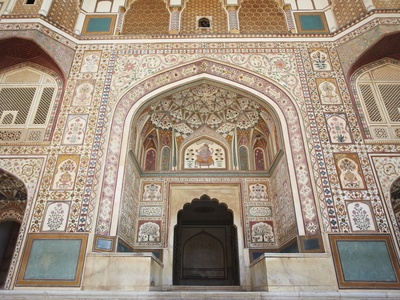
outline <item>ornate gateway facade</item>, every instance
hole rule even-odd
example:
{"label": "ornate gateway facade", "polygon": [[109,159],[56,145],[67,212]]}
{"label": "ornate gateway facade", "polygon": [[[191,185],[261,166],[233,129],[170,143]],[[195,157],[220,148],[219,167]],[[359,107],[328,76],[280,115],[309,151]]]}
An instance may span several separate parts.
{"label": "ornate gateway facade", "polygon": [[184,298],[184,291],[211,289],[220,291],[203,297],[289,296],[331,297],[366,295],[399,298],[400,278],[399,259],[400,229],[400,1],[365,0],[56,0],[3,0],[0,4],[0,282],[2,297],[43,297],[49,293],[61,298],[72,293],[78,298],[87,296]]}

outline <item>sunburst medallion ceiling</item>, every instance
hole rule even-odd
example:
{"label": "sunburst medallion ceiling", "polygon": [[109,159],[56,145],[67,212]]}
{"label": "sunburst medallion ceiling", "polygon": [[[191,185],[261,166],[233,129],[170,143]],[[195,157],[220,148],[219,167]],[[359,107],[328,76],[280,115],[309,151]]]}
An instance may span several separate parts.
{"label": "sunburst medallion ceiling", "polygon": [[207,126],[224,136],[233,132],[235,128],[245,130],[256,126],[260,119],[260,105],[253,100],[223,88],[206,83],[205,83],[177,92],[158,101],[152,105],[149,112],[150,120],[155,127],[166,130],[174,129],[177,134],[184,135],[189,135],[202,126]]}

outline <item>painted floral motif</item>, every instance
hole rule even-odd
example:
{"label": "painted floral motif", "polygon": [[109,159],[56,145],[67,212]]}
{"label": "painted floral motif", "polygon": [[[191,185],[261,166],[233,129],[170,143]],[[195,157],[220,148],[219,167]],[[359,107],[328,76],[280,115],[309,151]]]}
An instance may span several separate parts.
{"label": "painted floral motif", "polygon": [[83,143],[87,123],[88,115],[70,115],[69,114],[68,119],[64,133],[63,142],[63,144],[78,145],[82,145]]}
{"label": "painted floral motif", "polygon": [[250,201],[267,201],[268,199],[267,186],[263,184],[257,184],[259,183],[248,186],[250,191],[249,198]]}
{"label": "painted floral motif", "polygon": [[336,155],[337,158],[343,156],[344,157],[337,160],[337,166],[340,174],[339,178],[343,189],[364,189],[365,185],[360,173],[360,169],[357,155],[347,154],[342,155]]}
{"label": "painted floral motif", "polygon": [[272,212],[271,207],[251,207],[249,210],[249,215],[252,217],[272,217]]}
{"label": "painted floral motif", "polygon": [[86,73],[94,73],[98,71],[100,61],[101,51],[86,51],[83,59],[83,63],[81,68],[81,72]]}
{"label": "painted floral motif", "polygon": [[75,180],[77,175],[79,156],[75,155],[59,155],[57,170],[54,176],[54,180],[53,182],[52,189],[65,190],[71,190],[74,188]]}
{"label": "painted floral motif", "polygon": [[138,242],[159,242],[160,240],[160,227],[158,224],[151,222],[148,222],[144,223],[140,226],[139,231]]}
{"label": "painted floral motif", "polygon": [[260,222],[255,224],[254,224],[251,231],[252,235],[252,242],[255,243],[270,242],[274,242],[274,235],[272,226],[264,222]]}
{"label": "painted floral motif", "polygon": [[144,186],[143,201],[161,201],[161,186],[157,184],[148,184]]}
{"label": "painted floral motif", "polygon": [[85,81],[80,83],[78,80],[77,84],[72,102],[72,105],[77,106],[89,106],[91,103],[92,98],[94,90],[94,82],[90,81]]}
{"label": "painted floral motif", "polygon": [[60,231],[64,231],[65,229],[69,208],[68,204],[64,203],[53,203],[48,206],[46,215],[45,217],[46,221],[43,226],[43,230],[45,231],[50,230],[54,231],[56,230]]}
{"label": "painted floral motif", "polygon": [[350,132],[349,133],[347,122],[344,115],[338,114],[327,114],[326,116],[327,120],[328,130],[330,138],[333,144],[334,143],[352,143],[351,139]]}
{"label": "painted floral motif", "polygon": [[341,102],[340,96],[337,92],[337,87],[335,83],[328,81],[323,81],[318,83],[319,80],[317,80],[318,88],[320,95],[322,104],[330,105],[333,104],[340,104]]}
{"label": "painted floral motif", "polygon": [[157,217],[162,216],[162,206],[141,206],[140,209],[139,216],[142,217]]}
{"label": "painted floral motif", "polygon": [[373,230],[375,229],[372,222],[372,218],[369,206],[367,204],[358,202],[356,203],[350,203],[348,206],[349,211],[351,215],[350,217],[351,219],[352,229],[356,231],[358,230],[360,231]]}
{"label": "painted floral motif", "polygon": [[313,66],[314,70],[319,71],[326,71],[331,70],[331,67],[328,59],[328,55],[321,49],[319,49],[315,51],[310,54],[313,64]]}

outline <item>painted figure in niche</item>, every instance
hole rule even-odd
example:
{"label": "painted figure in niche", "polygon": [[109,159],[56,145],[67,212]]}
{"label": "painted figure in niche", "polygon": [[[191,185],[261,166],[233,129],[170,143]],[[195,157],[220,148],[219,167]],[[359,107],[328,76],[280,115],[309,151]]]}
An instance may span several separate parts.
{"label": "painted figure in niche", "polygon": [[149,184],[144,186],[143,201],[161,201],[161,186],[156,184]]}
{"label": "painted figure in niche", "polygon": [[347,157],[344,158],[339,160],[338,165],[338,166],[340,173],[340,181],[342,185],[343,189],[362,189],[364,188],[364,184],[360,174],[359,173],[359,168],[358,163]]}
{"label": "painted figure in niche", "polygon": [[209,148],[208,144],[205,143],[203,146],[201,146],[199,150],[196,150],[197,153],[196,158],[196,164],[198,164],[200,166],[209,166],[214,164],[214,161],[212,157],[214,150]]}
{"label": "painted figure in niche", "polygon": [[77,173],[77,163],[72,159],[67,159],[63,161],[58,165],[56,175],[55,173],[54,180],[53,189],[68,190],[69,190],[73,189],[75,180]]}
{"label": "painted figure in niche", "polygon": [[138,240],[140,242],[159,242],[160,240],[160,227],[158,224],[151,222],[146,222],[141,225],[139,229],[139,233]]}
{"label": "painted figure in niche", "polygon": [[324,104],[339,104],[341,103],[340,96],[336,93],[337,88],[333,83],[326,81],[322,81],[318,86],[320,92],[321,98],[321,102]]}
{"label": "painted figure in niche", "polygon": [[249,185],[250,193],[250,198],[249,196],[250,201],[267,201],[268,199],[267,188],[265,185],[259,184]]}
{"label": "painted figure in niche", "polygon": [[260,222],[253,225],[251,230],[252,234],[252,243],[270,242],[274,242],[274,236],[272,226],[268,224],[263,222]]}
{"label": "painted figure in niche", "polygon": [[329,131],[329,134],[330,138],[333,143],[351,143],[351,137],[349,132],[348,129],[347,123],[345,119],[339,115],[334,115],[327,118],[327,123]]}

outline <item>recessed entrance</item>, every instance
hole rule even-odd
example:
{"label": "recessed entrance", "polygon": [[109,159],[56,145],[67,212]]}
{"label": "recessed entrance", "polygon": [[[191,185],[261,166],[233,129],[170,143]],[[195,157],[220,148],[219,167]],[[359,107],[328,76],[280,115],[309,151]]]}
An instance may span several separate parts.
{"label": "recessed entrance", "polygon": [[200,199],[194,199],[191,204],[186,204],[183,209],[178,214],[178,223],[175,227],[174,233],[175,237],[174,242],[174,258],[173,281],[174,285],[201,285],[226,286],[239,285],[239,273],[237,247],[237,234],[236,229],[233,224],[233,216],[226,206],[218,203],[216,199],[211,199],[207,195],[203,195]]}

